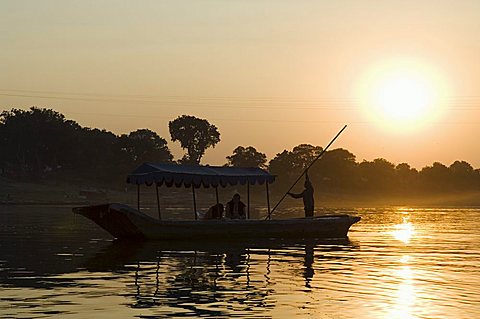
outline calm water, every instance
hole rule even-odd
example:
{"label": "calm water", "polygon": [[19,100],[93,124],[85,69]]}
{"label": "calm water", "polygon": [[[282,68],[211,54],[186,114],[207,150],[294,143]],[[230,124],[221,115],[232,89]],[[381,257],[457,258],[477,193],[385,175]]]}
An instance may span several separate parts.
{"label": "calm water", "polygon": [[68,207],[45,208],[0,206],[0,318],[44,318],[48,317],[77,318],[152,318],[172,316],[181,317],[242,317],[382,318],[480,318],[480,209],[359,209],[356,213],[364,219],[352,227],[349,241],[288,243],[275,241],[231,246],[221,245],[202,245],[198,243],[129,245],[114,242],[107,234],[80,216],[75,218]]}

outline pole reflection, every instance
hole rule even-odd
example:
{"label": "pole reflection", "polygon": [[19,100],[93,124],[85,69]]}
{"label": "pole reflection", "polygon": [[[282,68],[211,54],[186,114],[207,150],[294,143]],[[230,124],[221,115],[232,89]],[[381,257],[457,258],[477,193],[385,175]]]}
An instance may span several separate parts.
{"label": "pole reflection", "polygon": [[[174,247],[171,243],[164,248],[161,243],[147,243],[134,247],[120,243],[116,243],[89,261],[87,268],[91,271],[107,270],[132,275],[131,287],[122,294],[129,300],[126,305],[134,309],[150,309],[156,314],[161,314],[166,311],[194,313],[199,316],[229,317],[232,307],[244,314],[268,313],[279,302],[278,298],[272,298],[276,291],[286,288],[278,283],[287,275],[292,283],[302,277],[304,281],[305,292],[312,291],[312,283],[315,279],[315,257],[324,262],[330,262],[337,264],[342,260],[350,258],[348,252],[355,246],[347,240],[325,242],[312,240],[297,244],[281,241],[271,241],[259,244],[219,245],[208,246],[203,249],[191,249],[187,243],[179,243],[179,247]],[[299,260],[299,267],[292,267],[291,260]],[[316,248],[319,255],[315,256]]]}

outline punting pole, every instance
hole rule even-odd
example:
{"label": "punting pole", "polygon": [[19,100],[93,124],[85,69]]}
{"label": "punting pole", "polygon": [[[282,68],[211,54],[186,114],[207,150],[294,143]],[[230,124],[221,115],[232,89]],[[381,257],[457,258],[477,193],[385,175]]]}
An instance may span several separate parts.
{"label": "punting pole", "polygon": [[196,221],[198,217],[197,216],[196,199],[195,192],[195,188],[193,182],[192,184],[192,188],[193,202],[193,206],[195,219]]}
{"label": "punting pole", "polygon": [[159,193],[158,186],[155,182],[156,190],[156,197],[157,201],[158,215],[159,220],[161,220],[161,213],[160,204]]}
{"label": "punting pole", "polygon": [[247,179],[247,219],[250,219],[250,189],[249,185],[250,185],[249,181]]}
{"label": "punting pole", "polygon": [[[307,166],[299,176],[297,179],[279,201],[273,208],[271,212],[272,214],[283,200],[284,200],[287,195],[293,188],[296,184],[308,170],[315,162],[323,156],[323,155],[338,137],[342,132],[346,129],[347,125],[345,125],[330,142],[314,160]],[[270,216],[267,217],[270,219]]]}
{"label": "punting pole", "polygon": [[137,184],[137,210],[140,211],[140,184]]}
{"label": "punting pole", "polygon": [[269,220],[271,219],[271,215],[270,204],[269,192],[268,181],[266,181],[266,188],[267,204],[267,210],[268,214],[267,216]]}

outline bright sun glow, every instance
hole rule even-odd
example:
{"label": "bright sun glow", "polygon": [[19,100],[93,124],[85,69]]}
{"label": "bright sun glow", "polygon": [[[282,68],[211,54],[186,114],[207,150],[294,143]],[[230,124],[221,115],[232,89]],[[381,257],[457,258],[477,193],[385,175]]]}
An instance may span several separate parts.
{"label": "bright sun glow", "polygon": [[403,242],[403,243],[407,244],[409,243],[411,238],[414,234],[415,232],[413,224],[408,221],[408,217],[404,217],[403,219],[403,223],[395,225],[395,229],[392,232],[393,237],[398,240]]}
{"label": "bright sun glow", "polygon": [[360,99],[369,118],[373,118],[376,122],[387,128],[400,131],[418,129],[435,120],[440,115],[442,98],[446,93],[446,86],[439,74],[425,64],[417,61],[407,60],[395,60],[382,63],[371,67],[367,73],[362,79],[359,91]]}
{"label": "bright sun glow", "polygon": [[374,90],[374,107],[378,108],[383,114],[383,116],[392,121],[408,122],[420,120],[427,116],[432,106],[434,99],[433,89],[428,85],[427,81],[416,74],[409,74],[406,72],[400,72],[397,74],[392,74],[385,76]]}

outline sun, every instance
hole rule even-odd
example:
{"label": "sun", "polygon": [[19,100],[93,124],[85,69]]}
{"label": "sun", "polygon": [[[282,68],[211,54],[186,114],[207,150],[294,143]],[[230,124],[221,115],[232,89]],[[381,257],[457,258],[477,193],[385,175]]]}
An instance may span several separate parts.
{"label": "sun", "polygon": [[405,71],[401,71],[394,74],[387,74],[379,82],[372,92],[373,96],[373,107],[377,108],[377,111],[381,113],[386,120],[397,122],[403,122],[408,123],[414,121],[419,121],[424,119],[432,109],[435,98],[433,88],[430,87],[428,81],[420,75]]}
{"label": "sun", "polygon": [[368,117],[382,126],[391,130],[406,131],[423,127],[437,119],[441,111],[441,97],[445,92],[444,86],[439,75],[426,65],[418,62],[397,60],[387,62],[371,67],[362,80],[360,92],[363,108]]}

